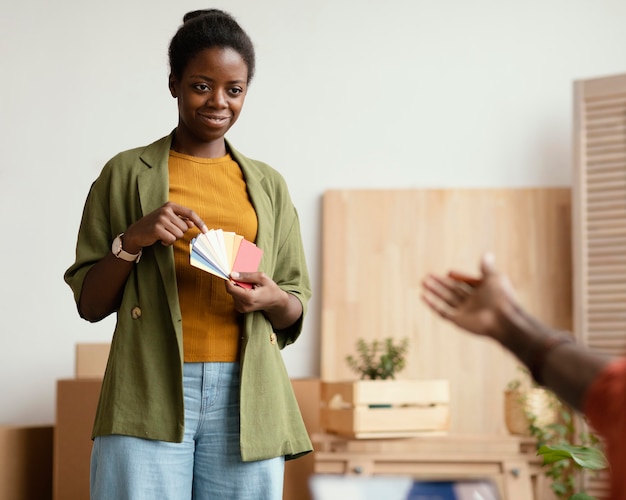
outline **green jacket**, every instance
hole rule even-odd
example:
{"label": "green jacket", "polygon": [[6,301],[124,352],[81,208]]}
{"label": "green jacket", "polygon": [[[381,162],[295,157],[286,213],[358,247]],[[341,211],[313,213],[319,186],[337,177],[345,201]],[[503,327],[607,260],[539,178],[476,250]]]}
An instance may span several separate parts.
{"label": "green jacket", "polygon": [[[156,244],[143,250],[143,254],[128,278],[119,310],[92,436],[119,434],[179,443],[183,439],[184,421],[182,377],[183,355],[181,314],[178,300],[173,247]],[[312,446],[303,422],[282,357],[280,349],[296,340],[302,328],[302,318],[290,328],[276,332],[278,342],[271,343],[272,326],[261,312],[245,314],[240,362],[241,378],[240,401],[241,456],[244,462],[282,456],[290,459],[311,451]],[[84,278],[89,269],[109,252],[112,240],[132,223],[161,206],[168,200],[168,158],[172,135],[146,146],[120,153],[108,162],[91,188],[85,205],[77,241],[75,262],[64,274],[78,304]],[[311,293],[297,213],[281,175],[266,164],[242,156],[228,144],[232,156],[242,169],[250,198],[258,217],[257,245],[264,250],[260,268],[284,290],[296,296],[302,303],[304,316]]]}

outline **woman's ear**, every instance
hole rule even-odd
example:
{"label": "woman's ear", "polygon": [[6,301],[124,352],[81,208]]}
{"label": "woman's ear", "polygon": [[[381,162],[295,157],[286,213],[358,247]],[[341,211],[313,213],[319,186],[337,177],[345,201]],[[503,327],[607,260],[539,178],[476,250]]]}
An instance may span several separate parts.
{"label": "woman's ear", "polygon": [[170,73],[168,84],[170,92],[172,96],[172,97],[176,98],[178,97],[176,87],[176,81],[175,77],[171,74]]}

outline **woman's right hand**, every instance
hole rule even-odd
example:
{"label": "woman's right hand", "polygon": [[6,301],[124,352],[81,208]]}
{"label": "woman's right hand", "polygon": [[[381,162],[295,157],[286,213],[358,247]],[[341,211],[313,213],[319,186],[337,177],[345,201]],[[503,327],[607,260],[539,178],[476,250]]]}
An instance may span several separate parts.
{"label": "woman's right hand", "polygon": [[169,246],[182,237],[187,230],[195,226],[205,233],[208,231],[207,226],[193,210],[175,203],[167,202],[161,207],[146,215],[128,227],[124,233],[123,244],[124,250],[130,253],[138,253],[141,248],[148,247],[159,241],[164,245]]}
{"label": "woman's right hand", "polygon": [[[100,261],[91,267],[84,279],[79,302],[79,310],[82,317],[90,321],[98,321],[115,311],[121,303],[124,285],[135,263],[116,258],[110,250]],[[208,232],[206,225],[202,220],[193,210],[167,201],[167,203],[133,223],[124,231],[123,242],[123,249],[130,253],[138,253],[142,248],[150,246],[159,241],[164,245],[170,245],[182,237],[187,230],[195,226],[203,232]]]}

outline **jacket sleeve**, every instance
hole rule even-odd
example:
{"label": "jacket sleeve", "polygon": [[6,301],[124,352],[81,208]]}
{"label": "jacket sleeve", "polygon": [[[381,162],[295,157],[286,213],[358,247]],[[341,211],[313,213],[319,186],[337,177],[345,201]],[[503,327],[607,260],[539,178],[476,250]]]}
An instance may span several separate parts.
{"label": "jacket sleeve", "polygon": [[279,287],[297,298],[302,304],[303,313],[295,323],[287,328],[276,332],[279,345],[282,348],[296,340],[301,332],[308,306],[308,302],[312,294],[300,226],[299,216],[289,194],[286,183],[280,174],[275,172],[273,201],[274,211],[274,241],[272,242],[274,255],[274,264],[272,277]]}
{"label": "jacket sleeve", "polygon": [[84,206],[76,244],[75,261],[64,273],[64,279],[73,291],[75,301],[78,305],[84,279],[90,268],[104,257],[110,249],[112,239],[109,218],[109,204],[107,195],[109,179],[107,166],[105,167],[99,177],[91,186]]}
{"label": "jacket sleeve", "polygon": [[78,305],[85,276],[93,265],[106,256],[111,249],[111,244],[115,236],[120,233],[141,216],[136,185],[137,172],[143,167],[137,159],[141,148],[121,153],[112,158],[103,168],[100,174],[91,186],[84,206],[77,239],[75,261],[64,274],[64,278],[73,291],[75,300]]}
{"label": "jacket sleeve", "polygon": [[287,328],[276,332],[279,344],[282,348],[294,342],[302,331],[303,320],[308,308],[308,302],[312,294],[300,229],[299,220],[295,207],[291,207],[293,211],[289,229],[285,236],[284,243],[279,250],[276,267],[277,271],[275,280],[282,289],[296,297],[302,304],[302,315],[294,324]]}

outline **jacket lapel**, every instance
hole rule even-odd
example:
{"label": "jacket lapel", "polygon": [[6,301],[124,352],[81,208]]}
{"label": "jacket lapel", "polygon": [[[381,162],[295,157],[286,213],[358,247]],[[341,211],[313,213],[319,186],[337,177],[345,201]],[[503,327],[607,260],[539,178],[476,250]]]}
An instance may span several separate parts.
{"label": "jacket lapel", "polygon": [[273,238],[273,232],[271,226],[267,224],[268,220],[274,221],[270,216],[272,213],[272,202],[267,192],[265,185],[265,178],[263,173],[251,160],[240,153],[232,147],[227,140],[226,144],[233,158],[240,167],[243,173],[249,197],[257,215],[258,225],[257,235],[255,243],[262,248],[269,248],[269,244]]}
{"label": "jacket lapel", "polygon": [[[139,159],[149,168],[144,169],[138,177],[138,190],[142,216],[152,212],[165,204],[169,198],[169,183],[168,168],[169,154],[173,133],[146,147]],[[164,284],[169,306],[171,311],[179,311],[179,304],[176,283],[176,275],[172,246],[165,246],[157,243],[151,247]],[[182,331],[178,323],[174,321],[174,325],[182,340]]]}
{"label": "jacket lapel", "polygon": [[147,166],[138,177],[138,186],[142,215],[145,215],[155,210],[164,204],[168,199],[168,161],[172,135],[170,135],[159,140],[146,147],[140,157],[141,161]]}

